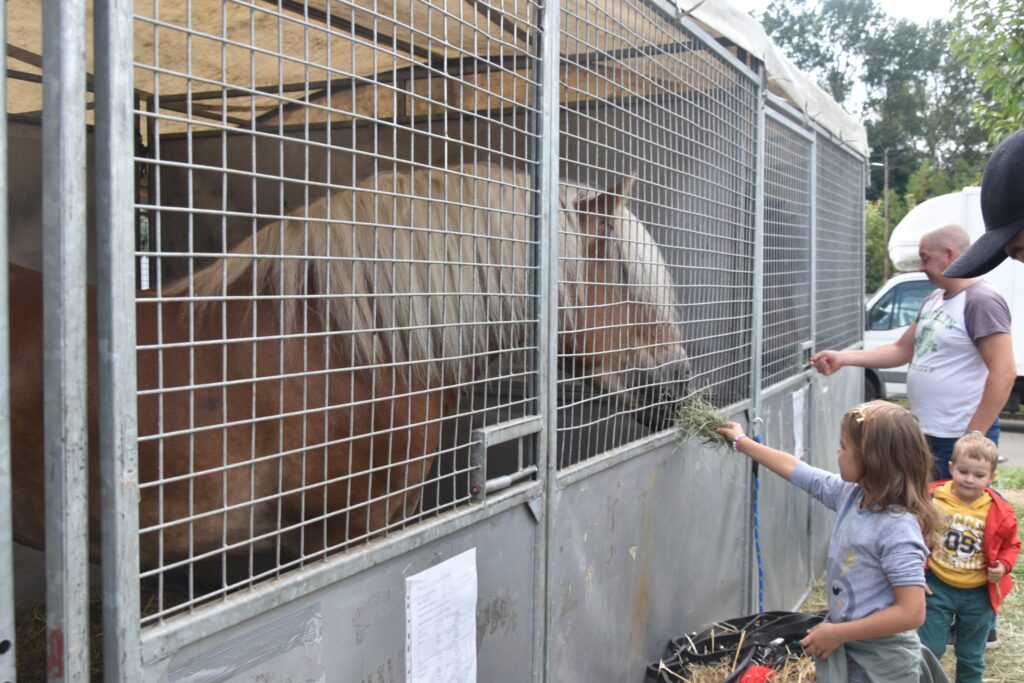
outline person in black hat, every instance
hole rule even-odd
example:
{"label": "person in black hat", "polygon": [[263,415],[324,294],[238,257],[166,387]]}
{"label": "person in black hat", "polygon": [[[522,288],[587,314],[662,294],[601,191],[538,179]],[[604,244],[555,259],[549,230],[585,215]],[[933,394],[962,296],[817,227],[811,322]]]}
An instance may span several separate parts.
{"label": "person in black hat", "polygon": [[986,164],[981,187],[981,208],[986,232],[965,252],[942,273],[948,278],[974,278],[989,272],[1008,257],[1024,263],[1024,128],[1013,133],[1000,143]]}

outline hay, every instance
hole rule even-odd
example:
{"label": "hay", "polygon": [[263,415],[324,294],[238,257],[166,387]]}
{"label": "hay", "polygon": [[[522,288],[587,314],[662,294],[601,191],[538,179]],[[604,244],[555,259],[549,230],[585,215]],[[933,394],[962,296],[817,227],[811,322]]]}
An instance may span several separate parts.
{"label": "hay", "polygon": [[[46,653],[47,643],[46,612],[44,601],[38,601],[29,608],[16,615],[16,665],[17,681],[47,681]],[[101,593],[98,589],[90,591],[89,600],[90,624],[90,638],[89,647],[91,679],[95,681],[103,680],[102,651],[102,628]]]}
{"label": "hay", "polygon": [[[46,681],[47,637],[45,600],[39,600],[26,609],[16,614],[16,672],[18,681]],[[89,650],[91,681],[103,681],[103,657],[102,591],[96,588],[89,591],[89,617],[90,621]],[[157,607],[156,594],[150,591],[142,591],[142,616],[155,613]],[[172,590],[165,590],[165,599],[185,601],[185,596]]]}
{"label": "hay", "polygon": [[[814,661],[809,657],[799,657],[801,658],[787,660],[782,667],[776,670],[776,674],[772,681],[774,683],[814,683],[816,679]],[[688,676],[679,678],[680,683],[720,683],[734,673],[733,663],[723,663],[716,665],[694,666]]]}
{"label": "hay", "polygon": [[725,426],[729,423],[722,417],[703,392],[697,392],[684,400],[679,406],[676,413],[675,426],[677,437],[682,443],[698,438],[706,447],[731,447],[731,443],[715,429]]}

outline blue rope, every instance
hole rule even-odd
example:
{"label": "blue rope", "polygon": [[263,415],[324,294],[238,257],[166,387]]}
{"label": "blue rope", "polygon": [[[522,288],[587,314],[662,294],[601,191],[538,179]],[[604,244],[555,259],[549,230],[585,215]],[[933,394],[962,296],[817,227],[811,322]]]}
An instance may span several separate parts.
{"label": "blue rope", "polygon": [[[759,485],[759,464],[753,461],[752,470],[753,487],[752,485],[753,529],[757,569],[758,591],[758,612],[765,612],[764,599],[764,570],[760,532],[758,503]],[[752,438],[759,443],[763,443],[761,435],[755,434]]]}

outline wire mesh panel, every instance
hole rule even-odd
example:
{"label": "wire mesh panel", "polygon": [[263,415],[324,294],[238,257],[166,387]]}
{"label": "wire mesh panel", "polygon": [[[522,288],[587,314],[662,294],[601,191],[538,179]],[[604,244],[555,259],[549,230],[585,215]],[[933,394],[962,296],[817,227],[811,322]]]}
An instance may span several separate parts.
{"label": "wire mesh panel", "polygon": [[[151,280],[137,298],[139,381],[140,557],[143,579],[155,592],[143,623],[154,623],[239,588],[376,539],[470,502],[471,429],[536,412],[530,389],[536,345],[534,138],[532,34],[539,8],[527,0],[493,3],[218,1],[153,0],[136,4],[135,81],[141,125],[138,164],[139,258]],[[534,457],[521,440],[510,447],[505,469],[527,471]]]}
{"label": "wire mesh panel", "polygon": [[[641,2],[579,0],[562,3],[562,70],[561,157],[566,177],[575,178],[573,192],[562,196],[562,211],[586,226],[583,242],[567,231],[559,247],[561,262],[560,345],[564,350],[559,381],[559,465],[570,465],[670,426],[679,400],[694,389],[706,390],[720,406],[749,396],[752,299],[756,83],[681,27]],[[607,273],[597,268],[599,258],[610,254],[624,265],[629,305],[620,305]],[[588,295],[581,286],[596,283]]]}
{"label": "wire mesh panel", "polygon": [[762,365],[762,385],[766,387],[803,372],[803,344],[810,341],[811,229],[811,183],[812,141],[772,116],[765,118],[764,249],[764,309]]}
{"label": "wire mesh panel", "polygon": [[864,182],[863,161],[819,135],[817,140],[816,181],[816,267],[815,288],[817,295],[815,345],[818,350],[847,348],[860,342],[863,337],[864,310],[863,303],[864,209],[863,192]]}

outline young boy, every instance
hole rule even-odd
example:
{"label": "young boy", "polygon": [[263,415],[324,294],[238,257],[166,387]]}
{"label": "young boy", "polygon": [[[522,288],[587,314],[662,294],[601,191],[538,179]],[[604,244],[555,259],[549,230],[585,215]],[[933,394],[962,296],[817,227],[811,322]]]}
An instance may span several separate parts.
{"label": "young boy", "polygon": [[1013,586],[1010,574],[1021,548],[1017,521],[1012,506],[989,486],[994,478],[998,457],[997,445],[977,432],[973,432],[956,441],[950,463],[951,480],[933,482],[931,489],[934,502],[943,520],[941,525],[942,543],[931,552],[927,572],[927,609],[925,621],[919,630],[920,639],[938,658],[944,654],[954,616],[956,620],[956,683],[980,683],[985,666],[984,655],[987,636],[993,615]]}

